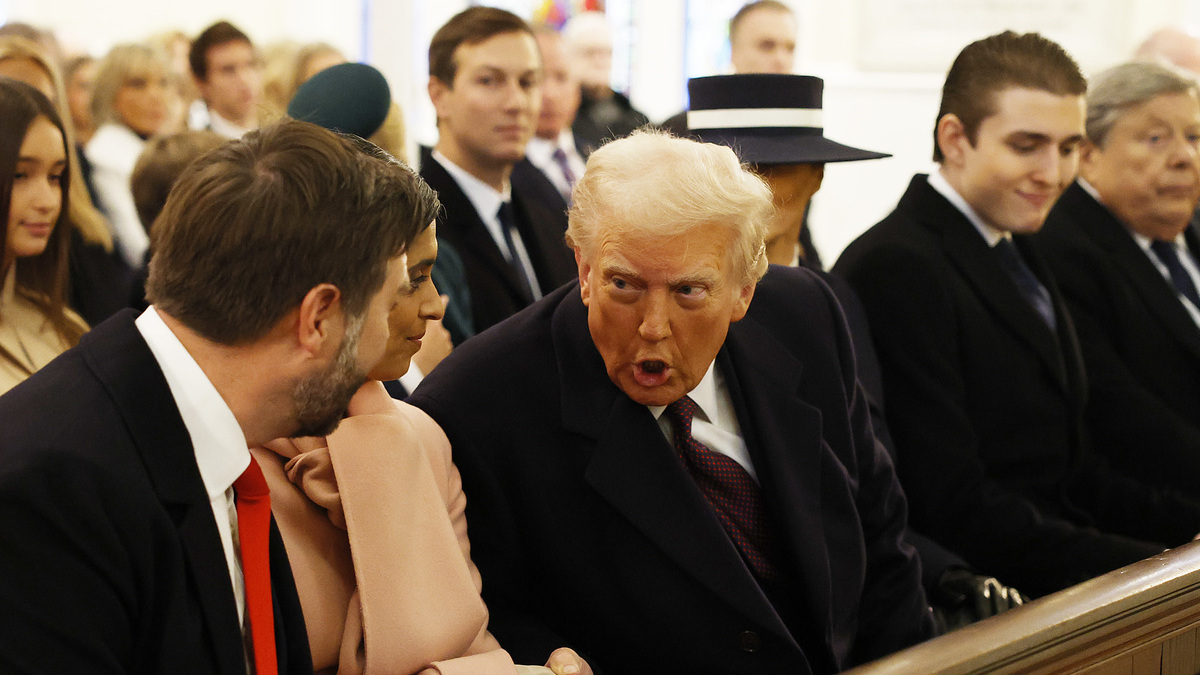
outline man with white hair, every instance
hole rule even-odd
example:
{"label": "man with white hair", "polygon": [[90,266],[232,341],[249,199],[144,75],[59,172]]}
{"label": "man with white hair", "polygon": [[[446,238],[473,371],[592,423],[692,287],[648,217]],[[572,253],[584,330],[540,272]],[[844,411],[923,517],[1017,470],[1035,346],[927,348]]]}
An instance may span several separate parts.
{"label": "man with white hair", "polygon": [[1200,194],[1200,99],[1195,81],[1155,62],[1134,62],[1113,67],[1091,80],[1087,99],[1086,138],[1081,147],[1080,175],[1050,213],[1039,239],[1072,313],[1089,375],[1090,393],[1087,418],[1097,450],[1118,467],[1151,483],[1170,485],[1200,497],[1200,296],[1200,240],[1193,216]]}
{"label": "man with white hair", "polygon": [[571,19],[564,28],[563,33],[572,61],[579,75],[582,99],[572,128],[575,135],[584,147],[585,155],[609,140],[626,136],[636,129],[648,123],[648,117],[635,109],[627,96],[612,89],[610,85],[613,49],[611,31],[604,14],[600,12],[584,12]]}
{"label": "man with white hair", "polygon": [[473,557],[483,576],[492,632],[519,659],[540,658],[562,644],[570,645],[605,672],[833,673],[928,638],[933,628],[913,550],[903,542],[906,505],[890,460],[873,435],[846,325],[833,292],[806,269],[767,267],[764,237],[772,206],[770,190],[725,147],[640,131],[594,152],[576,190],[567,234],[578,266],[578,280],[457,349],[409,399],[439,422],[452,442],[467,494]]}

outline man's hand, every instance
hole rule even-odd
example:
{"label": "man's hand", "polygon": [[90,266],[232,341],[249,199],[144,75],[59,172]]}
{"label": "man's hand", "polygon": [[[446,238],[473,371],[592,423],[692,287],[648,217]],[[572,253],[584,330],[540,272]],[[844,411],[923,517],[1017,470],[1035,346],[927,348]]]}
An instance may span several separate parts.
{"label": "man's hand", "polygon": [[965,569],[948,569],[942,575],[935,590],[930,596],[939,633],[945,633],[997,614],[1025,603],[1028,599],[1016,589],[1004,585],[995,578],[981,575]]}

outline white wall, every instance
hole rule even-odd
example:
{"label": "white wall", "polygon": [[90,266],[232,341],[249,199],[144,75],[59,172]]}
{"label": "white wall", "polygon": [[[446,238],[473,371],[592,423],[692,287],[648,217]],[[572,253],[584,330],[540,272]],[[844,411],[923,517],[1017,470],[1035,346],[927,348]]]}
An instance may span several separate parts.
{"label": "white wall", "polygon": [[[841,142],[895,155],[880,161],[828,165],[824,187],[815,199],[810,220],[816,245],[830,263],[848,242],[891,210],[913,172],[930,170],[931,135],[943,76],[956,52],[969,41],[1007,28],[1041,31],[1069,47],[1088,74],[1123,60],[1143,37],[1160,25],[1200,22],[1200,0],[786,0],[798,11],[801,32],[797,71],[825,77],[826,135]],[[371,62],[384,72],[408,117],[412,142],[436,141],[433,113],[425,92],[427,76],[426,49],[430,36],[445,20],[468,5],[468,0],[210,0],[198,4],[139,0],[0,0],[0,17],[53,28],[68,47],[101,56],[111,45],[175,27],[193,34],[220,17],[234,21],[262,45],[281,38],[330,41],[351,56]],[[631,46],[628,54],[617,55],[618,81],[628,80],[633,103],[657,121],[683,108],[685,18],[738,5],[721,0],[608,0],[610,12]],[[497,0],[497,4],[530,17],[539,0]],[[719,31],[721,22],[708,22]]]}

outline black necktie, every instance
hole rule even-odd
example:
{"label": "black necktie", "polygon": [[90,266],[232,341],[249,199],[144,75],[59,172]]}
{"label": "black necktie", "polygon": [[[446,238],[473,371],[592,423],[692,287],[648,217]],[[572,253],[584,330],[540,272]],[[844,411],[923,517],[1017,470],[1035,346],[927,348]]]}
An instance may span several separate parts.
{"label": "black necktie", "polygon": [[1016,284],[1021,294],[1042,318],[1052,332],[1056,330],[1056,317],[1052,301],[1048,291],[1041,283],[1027,265],[1011,240],[1003,238],[993,247],[997,254],[1003,267]]}
{"label": "black necktie", "polygon": [[497,214],[503,236],[510,255],[509,260],[521,283],[525,292],[527,299],[531,300],[535,297],[531,281],[527,273],[514,241],[513,232],[516,226],[511,202],[505,200],[500,206]]}
{"label": "black necktie", "polygon": [[1178,293],[1190,300],[1195,307],[1200,308],[1200,296],[1190,276],[1185,269],[1180,260],[1174,245],[1168,241],[1154,240],[1150,245],[1151,249],[1168,270],[1173,284]]}
{"label": "black necktie", "polygon": [[758,486],[743,467],[730,457],[713,451],[694,439],[691,433],[692,420],[699,407],[690,397],[686,396],[667,406],[665,411],[674,426],[675,446],[693,479],[716,513],[724,528],[756,575],[763,579],[770,579],[778,575],[769,557],[770,537],[764,503]]}

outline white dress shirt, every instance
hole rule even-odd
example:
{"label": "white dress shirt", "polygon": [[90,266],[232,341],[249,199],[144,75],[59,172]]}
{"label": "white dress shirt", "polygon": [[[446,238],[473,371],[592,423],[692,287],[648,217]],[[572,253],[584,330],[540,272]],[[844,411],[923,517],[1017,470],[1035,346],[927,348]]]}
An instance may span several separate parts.
{"label": "white dress shirt", "polygon": [[[1190,300],[1177,291],[1168,268],[1151,248],[1152,239],[1125,227],[1126,231],[1131,235],[1140,248],[1182,303],[1194,322],[1200,327],[1200,308],[1196,307]],[[1181,232],[1171,244],[1175,249],[1182,266],[1192,280],[1194,286],[1200,289],[1200,272],[1186,242],[1185,236]],[[1104,206],[1097,190],[1083,179],[1077,179],[1081,187],[1099,203]]]}
{"label": "white dress shirt", "polygon": [[556,140],[550,140],[534,136],[529,142],[526,149],[526,156],[551,182],[569,204],[571,200],[571,192],[573,187],[567,179],[560,164],[554,158],[555,151],[561,149],[566,156],[566,161],[576,182],[581,178],[586,168],[585,162],[577,150],[572,132],[569,128],[562,130]]}
{"label": "white dress shirt", "polygon": [[989,248],[993,248],[1003,239],[1011,239],[1011,233],[999,229],[986,222],[950,184],[940,172],[936,171],[930,174],[928,180],[929,185],[956,207],[972,224],[984,239]]}
{"label": "white dress shirt", "polygon": [[[714,362],[696,387],[688,394],[701,410],[692,420],[692,435],[694,439],[714,452],[727,456],[743,467],[755,482],[759,482],[739,425],[736,414],[723,374],[718,371]],[[669,417],[664,415],[665,406],[647,406],[657,421],[668,442],[674,447],[674,429]]]}
{"label": "white dress shirt", "polygon": [[134,322],[160,366],[192,442],[199,472],[208,495],[224,551],[234,592],[239,619],[246,635],[244,582],[237,542],[237,520],[232,485],[249,464],[250,454],[244,434],[232,411],[184,346],[151,305]]}
{"label": "white dress shirt", "polygon": [[[457,165],[435,149],[431,153],[433,158],[441,164],[452,177],[469,200],[506,260],[512,262],[511,254],[498,215],[501,204],[505,202],[511,202],[511,185],[506,181],[501,192],[497,190]],[[534,300],[540,299],[542,294],[536,274],[518,229],[514,227],[511,233],[513,243],[521,265],[532,288]]]}
{"label": "white dress shirt", "polygon": [[208,128],[215,133],[227,139],[238,139],[250,131],[254,130],[256,126],[244,127],[224,118],[218,113],[210,108],[208,111],[209,117]]}

